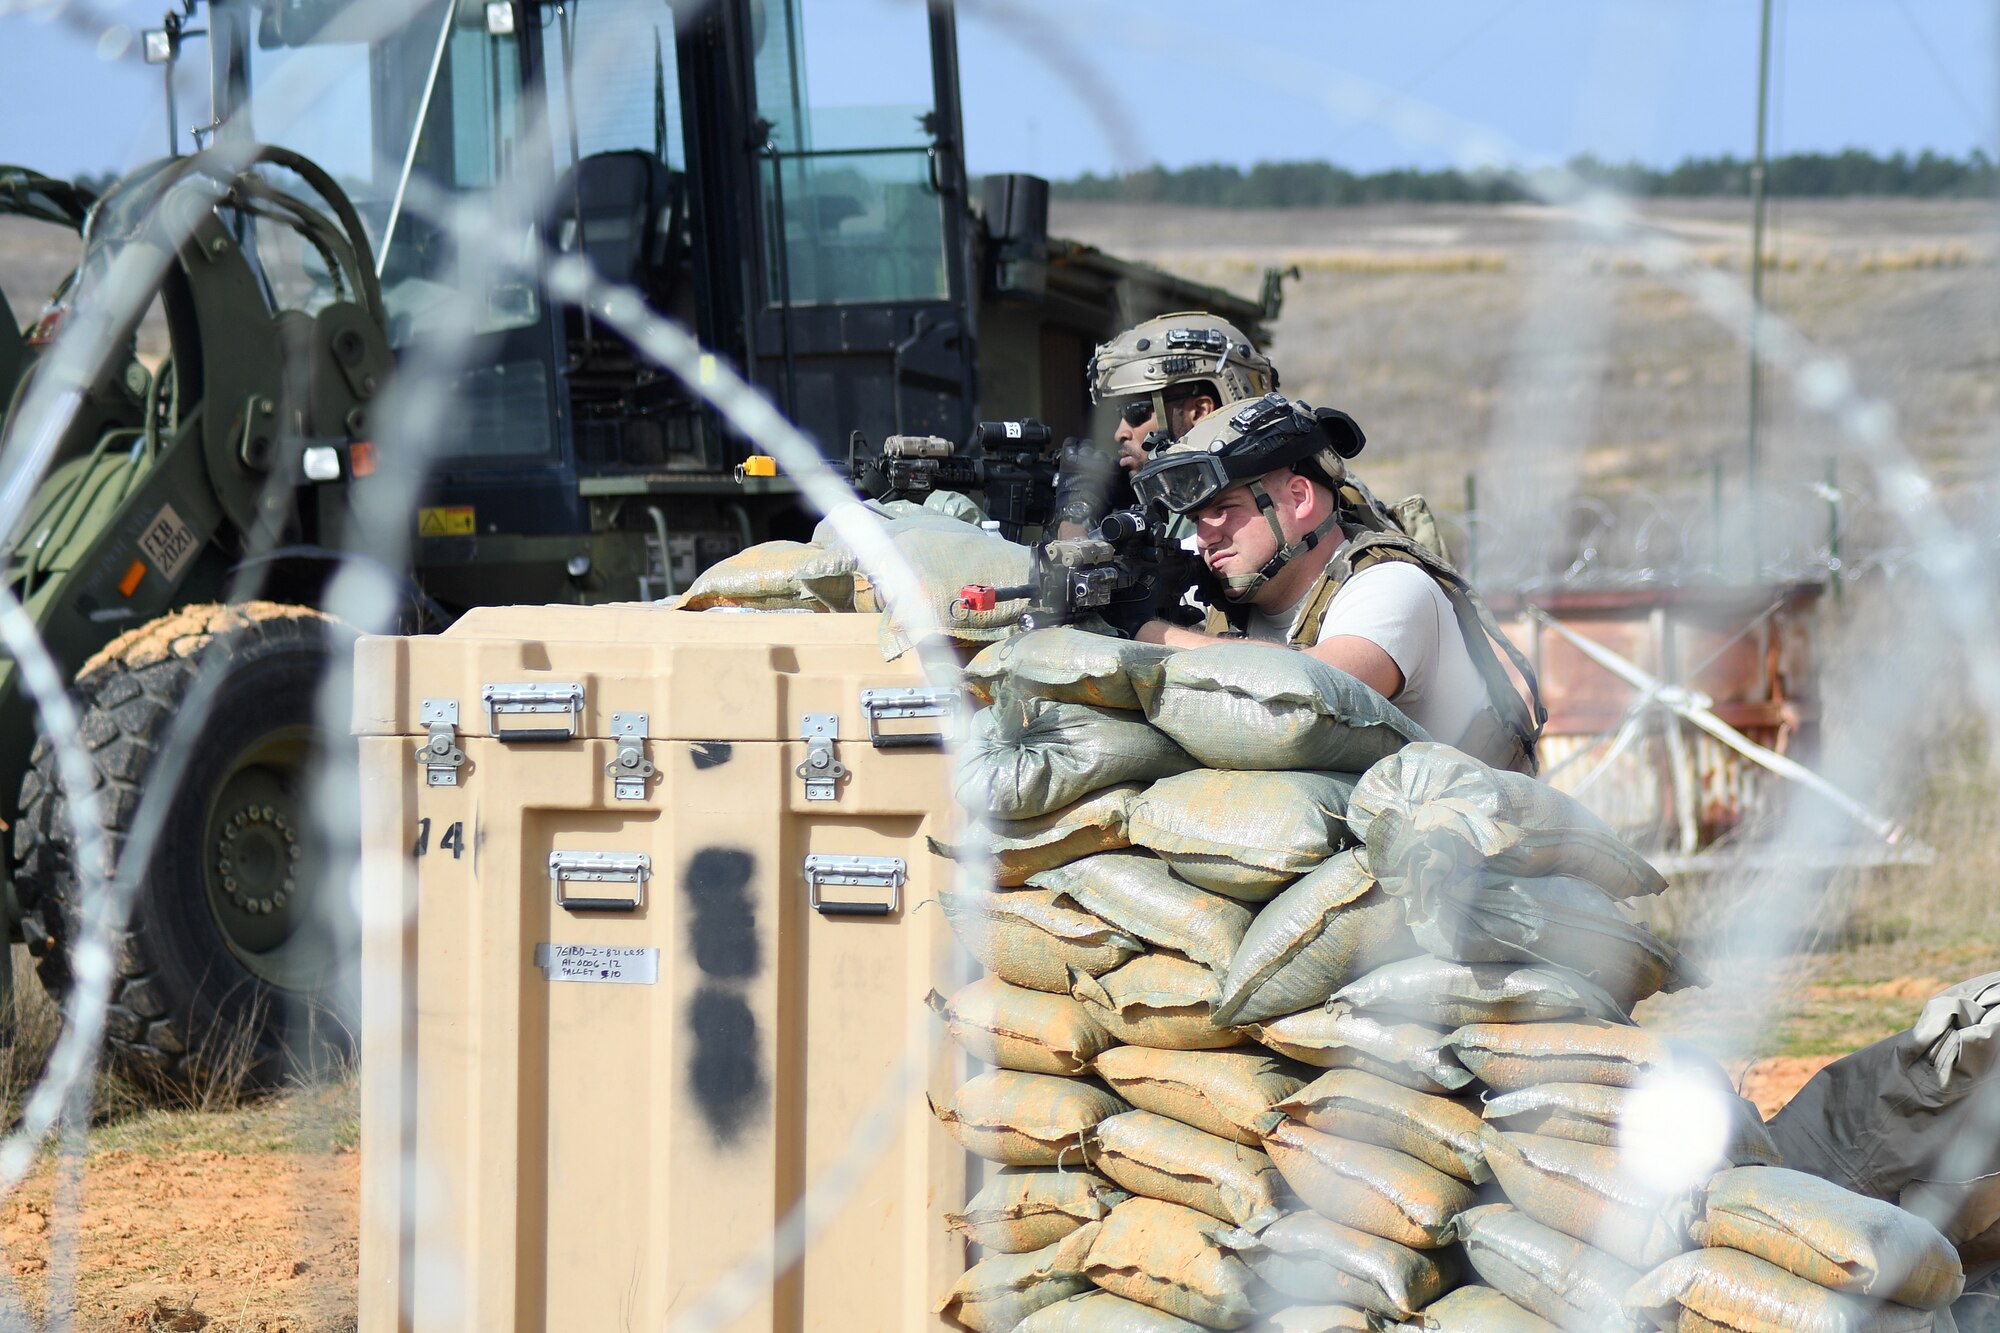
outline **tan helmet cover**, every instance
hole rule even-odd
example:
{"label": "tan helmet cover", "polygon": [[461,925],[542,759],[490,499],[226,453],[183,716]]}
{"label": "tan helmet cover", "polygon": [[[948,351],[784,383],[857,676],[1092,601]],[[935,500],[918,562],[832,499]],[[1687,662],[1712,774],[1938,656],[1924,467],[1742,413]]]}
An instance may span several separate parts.
{"label": "tan helmet cover", "polygon": [[1176,312],[1145,321],[1096,348],[1088,370],[1093,402],[1144,396],[1161,396],[1168,387],[1185,383],[1213,383],[1220,396],[1219,407],[1262,396],[1277,388],[1278,376],[1270,362],[1233,324],[1206,312]]}

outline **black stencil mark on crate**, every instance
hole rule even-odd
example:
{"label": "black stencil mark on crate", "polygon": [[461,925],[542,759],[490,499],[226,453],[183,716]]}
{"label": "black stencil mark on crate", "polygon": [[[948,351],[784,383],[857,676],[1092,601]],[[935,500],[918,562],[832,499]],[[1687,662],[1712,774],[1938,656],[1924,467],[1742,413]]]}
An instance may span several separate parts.
{"label": "black stencil mark on crate", "polygon": [[733,747],[730,743],[717,741],[695,742],[690,747],[690,755],[695,768],[699,771],[721,766],[729,762],[733,755]]}
{"label": "black stencil mark on crate", "polygon": [[694,960],[702,972],[714,978],[749,978],[761,969],[761,954],[756,927],[755,913],[749,890],[757,868],[754,856],[744,850],[728,848],[705,848],[694,853],[682,880],[690,907],[688,931]]}
{"label": "black stencil mark on crate", "polygon": [[714,987],[703,987],[693,997],[688,1020],[693,1038],[692,1085],[697,1108],[720,1147],[731,1147],[745,1131],[761,1121],[767,1084],[761,1063],[757,1022],[747,1002],[739,996]]}

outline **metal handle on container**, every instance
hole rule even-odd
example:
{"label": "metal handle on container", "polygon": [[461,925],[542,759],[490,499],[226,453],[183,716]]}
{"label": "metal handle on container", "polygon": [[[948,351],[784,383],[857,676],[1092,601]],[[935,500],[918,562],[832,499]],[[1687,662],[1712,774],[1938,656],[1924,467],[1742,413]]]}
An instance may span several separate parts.
{"label": "metal handle on container", "polygon": [[[490,736],[504,743],[559,743],[575,739],[580,732],[584,697],[583,685],[573,683],[552,683],[488,684],[481,691]],[[503,731],[500,724],[500,716],[543,715],[565,714],[566,720],[564,727],[527,727]]]}
{"label": "metal handle on container", "polygon": [[[804,859],[804,874],[808,890],[809,905],[824,916],[842,915],[887,916],[895,914],[900,908],[900,890],[907,877],[907,863],[900,858],[849,856],[813,854]],[[822,897],[821,888],[827,885],[887,889],[887,902],[831,900]]]}
{"label": "metal handle on container", "polygon": [[[572,851],[553,851],[549,857],[549,870],[557,906],[572,911],[636,911],[644,907],[644,884],[650,876],[651,857],[643,853]],[[620,883],[632,886],[629,896],[613,897],[599,896],[581,897],[568,895],[566,886],[574,883],[605,884]]]}
{"label": "metal handle on container", "polygon": [[[944,748],[956,712],[957,694],[956,689],[925,687],[866,688],[860,692],[860,705],[867,722],[870,742],[876,749]],[[883,732],[880,723],[886,719],[920,718],[938,717],[948,719],[936,732]]]}

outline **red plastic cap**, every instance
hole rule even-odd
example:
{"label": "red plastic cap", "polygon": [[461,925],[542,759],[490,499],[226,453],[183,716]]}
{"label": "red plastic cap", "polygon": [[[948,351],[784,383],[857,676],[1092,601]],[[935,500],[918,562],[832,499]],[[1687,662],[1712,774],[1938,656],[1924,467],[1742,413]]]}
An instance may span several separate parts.
{"label": "red plastic cap", "polygon": [[990,612],[996,609],[998,599],[994,585],[974,584],[967,584],[960,589],[958,600],[967,612]]}

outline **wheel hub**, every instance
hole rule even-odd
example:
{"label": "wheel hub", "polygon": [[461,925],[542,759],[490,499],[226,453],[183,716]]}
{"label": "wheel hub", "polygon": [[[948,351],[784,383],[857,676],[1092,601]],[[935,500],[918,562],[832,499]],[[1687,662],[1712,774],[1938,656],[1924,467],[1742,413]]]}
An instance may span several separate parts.
{"label": "wheel hub", "polygon": [[311,735],[298,727],[269,732],[239,755],[211,802],[201,853],[209,905],[232,953],[258,977],[285,990],[308,991],[324,969],[320,950],[299,948],[313,933],[317,833],[303,791]]}
{"label": "wheel hub", "polygon": [[298,835],[286,813],[269,804],[244,806],[227,815],[215,847],[214,871],[225,896],[239,909],[254,915],[267,915],[283,908],[297,891],[298,863],[303,854]]}

